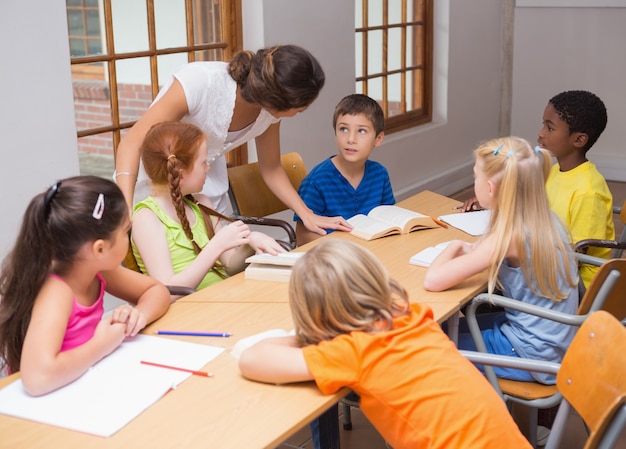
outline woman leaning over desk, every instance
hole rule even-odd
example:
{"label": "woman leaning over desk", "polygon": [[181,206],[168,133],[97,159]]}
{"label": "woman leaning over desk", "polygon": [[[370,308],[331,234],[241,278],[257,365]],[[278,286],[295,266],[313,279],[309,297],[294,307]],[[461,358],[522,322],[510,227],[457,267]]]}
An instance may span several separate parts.
{"label": "woman leaning over desk", "polygon": [[306,109],[317,97],[326,80],[319,62],[307,51],[295,45],[280,45],[254,52],[244,51],[237,53],[229,63],[216,61],[188,63],[175,73],[170,83],[162,88],[151,106],[122,139],[117,150],[115,178],[131,209],[134,195],[138,201],[150,195],[148,180],[140,164],[140,146],[147,132],[154,124],[165,121],[180,120],[194,124],[206,134],[209,152],[207,161],[211,166],[203,191],[211,200],[216,211],[224,212],[227,204],[228,177],[223,154],[255,138],[260,171],[270,190],[302,218],[307,229],[323,235],[325,229],[351,230],[342,217],[324,217],[315,215],[303,202],[291,184],[280,163],[280,120],[285,117],[292,117]]}

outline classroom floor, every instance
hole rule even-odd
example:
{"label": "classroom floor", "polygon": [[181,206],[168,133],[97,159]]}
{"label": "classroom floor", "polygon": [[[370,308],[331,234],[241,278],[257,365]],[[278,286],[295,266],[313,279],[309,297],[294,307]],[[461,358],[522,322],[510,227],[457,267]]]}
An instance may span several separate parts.
{"label": "classroom floor", "polygon": [[[360,410],[353,408],[351,414],[353,426],[352,431],[345,431],[340,424],[341,449],[388,449],[384,441]],[[569,418],[561,446],[562,448],[575,449],[583,448],[587,436],[583,422],[573,411]],[[312,449],[313,447],[308,426],[306,426],[285,442],[275,449]],[[616,205],[622,204],[626,197],[626,183],[616,182],[607,182],[613,196]],[[469,187],[450,197],[463,201],[474,196],[473,187]],[[621,232],[623,225],[620,220],[616,217],[616,236]],[[621,440],[616,447],[626,447],[626,432],[623,432]],[[343,416],[340,415],[340,422]],[[523,416],[523,412],[518,413]]]}

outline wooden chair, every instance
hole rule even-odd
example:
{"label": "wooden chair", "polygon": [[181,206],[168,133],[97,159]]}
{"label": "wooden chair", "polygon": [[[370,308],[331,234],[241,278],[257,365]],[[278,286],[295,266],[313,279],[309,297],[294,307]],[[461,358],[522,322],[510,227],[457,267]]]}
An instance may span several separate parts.
{"label": "wooden chair", "polygon": [[[290,250],[296,247],[296,236],[292,225],[286,221],[273,218],[265,218],[269,215],[288,210],[287,206],[275,196],[265,183],[260,172],[258,162],[228,168],[229,188],[229,195],[233,210],[232,218],[241,220],[248,224],[281,227],[287,234],[288,242],[278,241],[285,249]],[[291,152],[281,156],[281,164],[293,186],[297,190],[307,173],[302,159],[299,153]]]}
{"label": "wooden chair", "polygon": [[[621,321],[626,318],[626,265],[626,259],[614,259],[605,262],[596,274],[581,301],[576,315],[561,313],[525,303],[498,295],[481,294],[475,297],[466,309],[466,318],[469,329],[478,351],[487,353],[486,347],[476,319],[476,311],[481,304],[490,303],[497,306],[535,315],[565,324],[579,326],[594,312],[598,310],[606,311]],[[561,398],[556,385],[545,385],[538,382],[528,382],[498,379],[491,366],[484,366],[485,374],[494,387],[502,396],[507,403],[518,403],[530,408],[529,439],[532,445],[536,446],[536,434],[538,409],[549,408],[558,404]]]}
{"label": "wooden chair", "polygon": [[545,449],[558,449],[571,406],[583,420],[588,430],[589,435],[584,447],[586,449],[607,449],[615,447],[626,424],[626,375],[626,358],[623,354],[623,348],[618,342],[626,341],[626,328],[612,315],[605,311],[597,311],[589,316],[581,326],[566,353],[560,366],[554,363],[468,351],[460,352],[471,361],[486,366],[497,366],[556,374],[556,388],[562,399]]}
{"label": "wooden chair", "polygon": [[622,258],[626,249],[626,199],[622,206],[613,206],[613,213],[618,216],[624,225],[619,237],[615,240],[587,239],[575,243],[574,248],[578,253],[586,253],[587,249],[591,247],[611,248],[611,258]]}

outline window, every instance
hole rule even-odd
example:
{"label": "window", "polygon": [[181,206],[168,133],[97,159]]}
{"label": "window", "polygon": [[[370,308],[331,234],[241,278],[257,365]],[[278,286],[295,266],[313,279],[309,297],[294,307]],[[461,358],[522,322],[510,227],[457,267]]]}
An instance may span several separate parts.
{"label": "window", "polygon": [[[98,0],[67,0],[66,4],[70,52],[72,57],[78,57],[101,54],[102,52],[102,44],[99,14]],[[75,68],[72,73],[74,79],[104,79],[103,63],[96,62],[91,64],[84,64]]]}
{"label": "window", "polygon": [[366,94],[377,100],[385,112],[386,124],[385,132],[388,134],[429,122],[432,116],[432,72],[433,0],[355,0],[356,46],[356,92]]}
{"label": "window", "polygon": [[[113,155],[125,130],[131,127],[149,106],[161,87],[179,67],[188,62],[200,60],[229,60],[234,53],[241,49],[241,0],[66,0],[74,94],[75,116],[80,154],[101,154],[108,167],[103,167],[101,175],[110,176],[113,171]],[[246,157],[244,148],[243,153],[229,152],[229,160],[241,162]]]}

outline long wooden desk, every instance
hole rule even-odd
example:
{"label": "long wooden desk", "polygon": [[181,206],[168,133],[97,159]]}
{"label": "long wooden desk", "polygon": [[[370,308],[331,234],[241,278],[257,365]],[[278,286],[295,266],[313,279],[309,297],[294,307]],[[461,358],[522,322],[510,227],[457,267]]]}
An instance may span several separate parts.
{"label": "long wooden desk", "polygon": [[[370,241],[365,241],[343,232],[332,232],[327,238],[339,238],[353,241],[373,251],[390,272],[392,276],[406,288],[412,302],[422,302],[432,304],[438,302],[455,302],[462,305],[485,288],[486,279],[484,275],[477,275],[454,287],[442,292],[428,292],[424,290],[423,285],[426,268],[414,266],[408,263],[411,256],[423,249],[445,241],[460,239],[467,241],[475,241],[476,237],[471,236],[453,227],[421,230],[405,235],[396,235]],[[256,302],[283,302],[288,300],[287,283],[243,279],[243,274],[232,277],[201,291],[183,298],[178,302],[229,302],[233,301]],[[402,207],[435,217],[451,213],[460,202],[429,191],[424,191],[397,204]],[[294,250],[303,252],[319,243],[319,239]]]}
{"label": "long wooden desk", "polygon": [[[251,382],[241,378],[236,360],[229,352],[239,339],[270,329],[278,328],[289,330],[293,327],[287,299],[287,284],[246,280],[240,274],[183,299],[172,305],[168,313],[143,331],[148,334],[167,328],[232,332],[235,336],[228,338],[167,337],[225,347],[226,351],[203,368],[215,374],[212,378],[192,376],[110,438],[102,438],[11,417],[0,414],[0,448],[113,448],[124,447],[175,448],[274,448],[341,398],[345,391],[329,396],[322,395],[312,382],[279,386]],[[354,239],[376,253],[399,281],[409,290],[412,300],[430,304],[438,321],[443,321],[457,314],[461,305],[484,287],[484,279],[477,277],[452,290],[440,293],[426,293],[422,286],[425,269],[408,265],[408,257],[423,248],[453,238],[471,239],[465,234],[452,228],[420,231],[407,236],[390,237],[370,242]],[[399,205],[435,216],[446,213],[458,203],[430,192],[424,192]],[[0,381],[1,387],[16,379],[19,373]],[[346,233],[333,233],[332,238],[353,238]]]}

